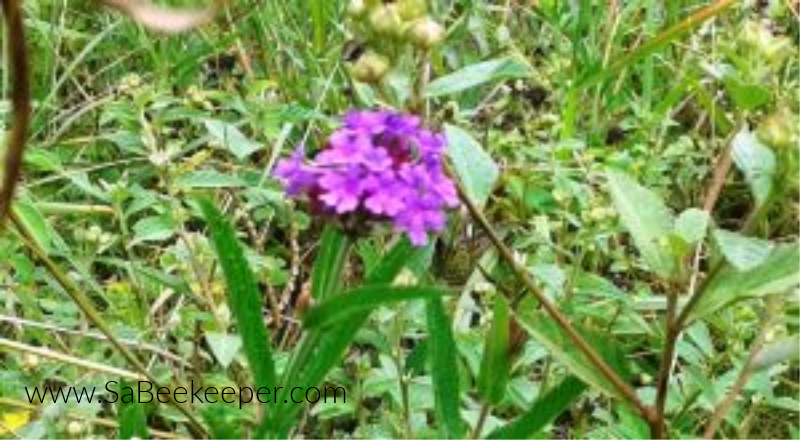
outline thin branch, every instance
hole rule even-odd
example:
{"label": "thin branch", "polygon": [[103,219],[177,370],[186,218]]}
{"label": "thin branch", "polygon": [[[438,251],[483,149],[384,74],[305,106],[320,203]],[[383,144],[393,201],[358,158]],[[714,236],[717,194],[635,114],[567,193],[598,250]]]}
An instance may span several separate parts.
{"label": "thin branch", "polygon": [[[107,337],[109,341],[133,367],[139,373],[150,381],[156,389],[160,388],[159,381],[151,374],[134,353],[117,338],[86,295],[69,278],[59,267],[36,243],[28,229],[13,211],[10,216],[13,224],[19,233],[24,244],[40,262],[44,264],[45,268],[70,297],[92,323]],[[187,426],[194,437],[202,438],[207,436],[207,432],[190,410],[173,399],[169,400],[188,420]]]}
{"label": "thin branch", "polygon": [[514,274],[527,288],[544,309],[597,370],[606,377],[609,381],[632,406],[649,422],[655,420],[655,412],[644,404],[630,385],[626,382],[610,367],[573,327],[569,319],[547,297],[535,282],[528,270],[521,266],[514,257],[512,252],[502,241],[497,233],[480,210],[466,193],[462,185],[458,184],[457,186],[460,199],[467,208],[470,214],[487,235],[492,243],[498,251],[500,257],[512,270]]}

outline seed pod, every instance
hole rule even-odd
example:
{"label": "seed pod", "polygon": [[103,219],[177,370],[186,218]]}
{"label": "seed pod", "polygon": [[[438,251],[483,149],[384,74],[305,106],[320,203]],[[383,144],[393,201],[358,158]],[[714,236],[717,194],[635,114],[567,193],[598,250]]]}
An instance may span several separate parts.
{"label": "seed pod", "polygon": [[351,72],[352,76],[358,81],[373,84],[380,82],[389,70],[390,66],[390,61],[384,56],[372,51],[368,51],[360,57],[352,67]]}
{"label": "seed pod", "polygon": [[444,39],[445,33],[444,27],[431,18],[427,16],[413,23],[409,32],[409,36],[412,43],[416,46],[423,49],[430,49],[436,46]]}
{"label": "seed pod", "polygon": [[392,3],[377,6],[370,14],[370,24],[375,32],[379,34],[397,36],[401,34],[403,29],[403,23],[399,13],[399,9],[397,4]]}

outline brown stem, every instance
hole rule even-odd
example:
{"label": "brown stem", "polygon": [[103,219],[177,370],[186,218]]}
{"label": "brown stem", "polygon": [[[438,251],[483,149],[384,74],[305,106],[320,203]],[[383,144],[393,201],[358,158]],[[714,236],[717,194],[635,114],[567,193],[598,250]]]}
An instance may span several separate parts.
{"label": "brown stem", "polygon": [[481,408],[478,419],[475,426],[471,436],[472,439],[479,439],[488,416],[491,406],[488,402],[484,402]]}
{"label": "brown stem", "polygon": [[[650,426],[651,438],[657,439],[664,438],[666,433],[665,418],[665,411],[670,379],[677,343],[691,311],[698,301],[707,284],[720,270],[721,264],[717,263],[711,269],[699,288],[690,293],[690,299],[679,315],[677,311],[678,296],[674,293],[669,293],[667,299],[667,308],[665,320],[665,343],[658,374],[655,406],[656,418]],[[717,160],[713,171],[712,178],[704,197],[703,210],[710,215],[716,205],[732,165],[732,139],[739,130],[733,130],[726,141],[726,147]],[[694,277],[699,273],[699,260],[702,243],[696,246],[694,254]],[[694,285],[693,281],[690,285],[690,289]]]}
{"label": "brown stem", "polygon": [[724,398],[715,408],[714,412],[704,433],[704,439],[713,439],[717,430],[723,421],[725,416],[735,403],[737,397],[747,383],[754,369],[755,362],[763,347],[767,334],[777,318],[780,301],[777,296],[771,296],[766,299],[766,307],[762,317],[762,322],[758,333],[752,344],[746,361],[736,381]]}
{"label": "brown stem", "polygon": [[1,4],[7,30],[7,39],[6,43],[10,54],[8,63],[10,67],[13,86],[11,97],[12,105],[12,121],[10,130],[7,136],[6,150],[2,186],[0,190],[0,231],[10,209],[11,203],[21,172],[22,160],[26,144],[26,139],[30,116],[30,90],[28,56],[24,29],[19,0],[2,0]]}
{"label": "brown stem", "polygon": [[522,282],[550,316],[567,335],[580,351],[586,356],[589,361],[619,392],[650,424],[655,418],[655,412],[644,404],[631,386],[620,377],[598,354],[583,338],[575,329],[568,318],[547,298],[535,282],[528,271],[517,262],[512,252],[502,241],[494,229],[480,210],[466,193],[463,187],[459,183],[457,186],[460,199],[479,226],[487,235],[492,243],[498,251],[500,257],[512,270],[516,278]]}
{"label": "brown stem", "polygon": [[677,325],[677,305],[678,295],[674,292],[669,292],[667,298],[667,307],[665,319],[666,336],[664,348],[658,374],[657,385],[657,391],[655,404],[656,418],[650,425],[652,439],[660,439],[665,438],[665,410],[673,361],[674,356],[680,329]]}

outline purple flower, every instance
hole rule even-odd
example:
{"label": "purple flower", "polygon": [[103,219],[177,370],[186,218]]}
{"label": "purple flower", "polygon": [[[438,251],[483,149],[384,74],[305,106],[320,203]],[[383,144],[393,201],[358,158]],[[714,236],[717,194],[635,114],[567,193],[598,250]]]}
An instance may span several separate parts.
{"label": "purple flower", "polygon": [[317,182],[310,168],[303,163],[305,152],[302,146],[294,152],[290,158],[278,161],[273,174],[279,179],[285,183],[288,195],[294,196],[298,195],[312,187]]}
{"label": "purple flower", "polygon": [[329,207],[335,210],[336,213],[341,214],[353,211],[358,207],[364,189],[363,180],[365,176],[356,168],[347,169],[342,172],[334,168],[324,171],[318,181],[321,192],[318,198]]}
{"label": "purple flower", "polygon": [[395,229],[405,234],[414,245],[421,246],[427,244],[431,233],[441,232],[446,224],[446,209],[458,206],[458,199],[454,183],[443,171],[443,156],[447,141],[443,135],[424,127],[419,116],[387,111],[356,110],[347,113],[343,119],[343,126],[331,134],[324,148],[308,163],[304,162],[305,152],[300,147],[290,158],[279,161],[274,174],[286,187],[291,196],[304,196],[323,213],[350,219],[341,223],[357,227],[365,222],[390,222]]}

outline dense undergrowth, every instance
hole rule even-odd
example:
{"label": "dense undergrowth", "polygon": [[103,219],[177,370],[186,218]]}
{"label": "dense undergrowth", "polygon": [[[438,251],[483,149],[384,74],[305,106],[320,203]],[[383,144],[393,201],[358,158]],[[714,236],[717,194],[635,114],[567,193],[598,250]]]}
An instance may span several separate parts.
{"label": "dense undergrowth", "polygon": [[[249,436],[426,438],[431,437],[646,438],[659,428],[581,352],[531,295],[533,289],[552,302],[649,409],[663,396],[663,436],[698,437],[719,417],[716,436],[730,438],[798,438],[798,93],[798,24],[796,3],[778,1],[714,2],[711,7],[697,1],[432,1],[428,13],[446,28],[445,40],[429,51],[413,51],[395,40],[387,50],[391,69],[379,84],[358,83],[356,66],[375,46],[340,2],[229,1],[212,22],[177,35],[162,35],[93,2],[27,0],[24,5],[31,58],[34,112],[13,218],[0,237],[0,438]],[[286,194],[272,174],[276,164],[300,144],[319,149],[349,108],[410,108],[447,136],[452,171],[490,230],[465,206],[451,211],[445,232],[419,251],[382,226],[347,238]],[[90,387],[142,377],[141,367],[164,386],[319,386],[345,387],[347,402],[287,405],[273,404],[138,405],[28,402],[24,386]],[[490,234],[496,234],[535,283],[535,290],[513,270]],[[665,392],[658,392],[665,350],[673,345]],[[8,98],[11,88],[6,61],[1,92]],[[346,289],[358,305],[334,295]],[[664,321],[686,325],[677,334]]]}

